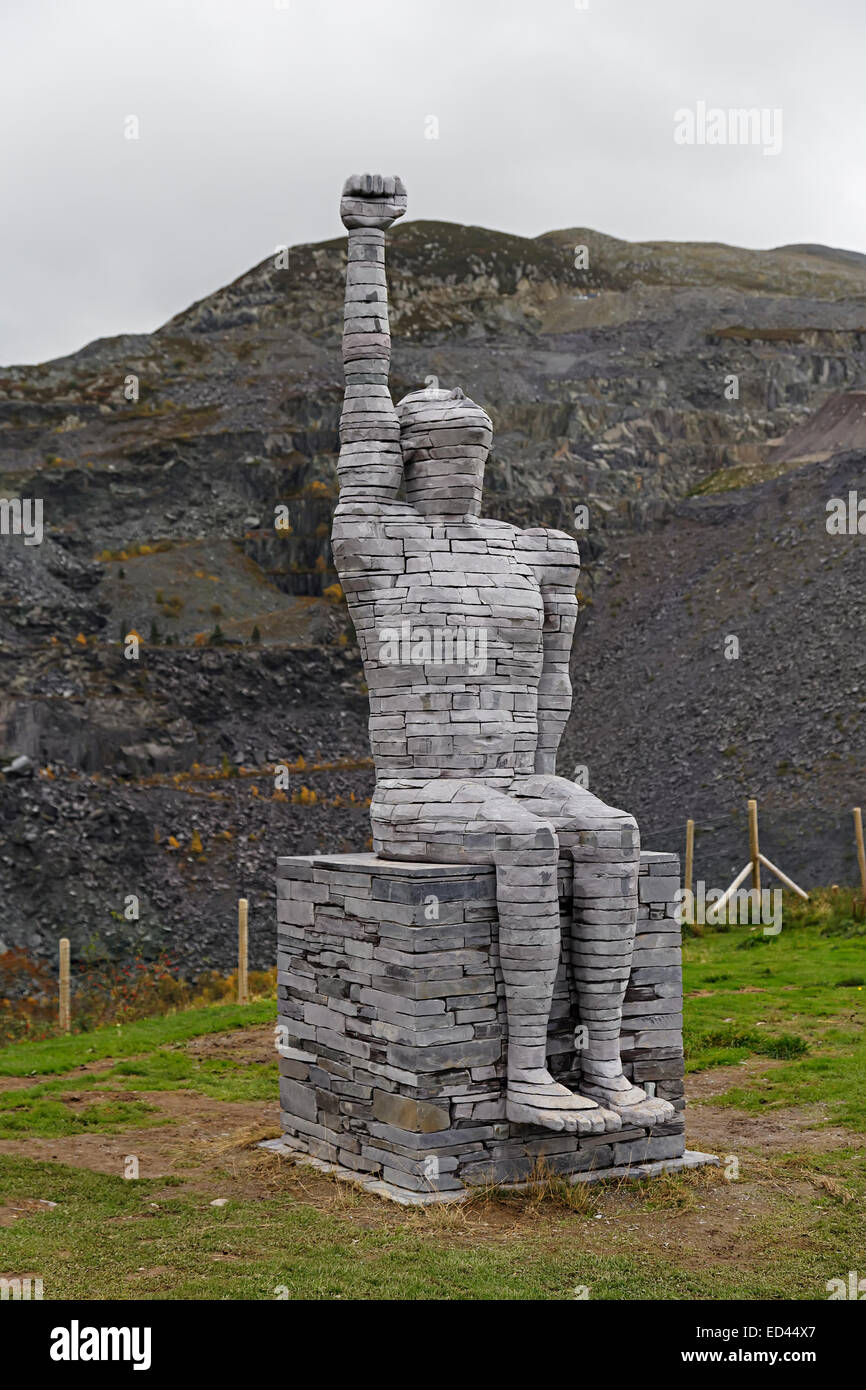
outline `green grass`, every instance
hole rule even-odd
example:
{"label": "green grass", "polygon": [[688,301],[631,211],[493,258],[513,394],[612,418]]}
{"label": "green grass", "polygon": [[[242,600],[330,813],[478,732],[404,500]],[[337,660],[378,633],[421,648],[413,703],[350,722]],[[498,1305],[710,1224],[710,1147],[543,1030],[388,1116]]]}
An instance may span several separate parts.
{"label": "green grass", "polygon": [[26,1133],[42,1136],[73,1134],[98,1129],[114,1134],[128,1125],[162,1123],[155,1105],[108,1096],[83,1107],[78,1104],[81,1092],[132,1092],[187,1091],[226,1101],[268,1101],[276,1095],[278,1084],[277,1062],[247,1066],[228,1058],[200,1059],[178,1052],[161,1049],[145,1056],[120,1062],[109,1070],[76,1077],[73,1081],[60,1077],[30,1087],[16,1088],[0,1093],[0,1138]]}
{"label": "green grass", "polygon": [[[266,999],[247,1005],[215,1005],[129,1024],[4,1048],[0,1053],[0,1076],[48,1076],[52,1079],[0,1092],[0,1139],[30,1135],[47,1138],[99,1130],[112,1135],[130,1127],[164,1124],[157,1107],[128,1097],[131,1091],[186,1091],[227,1101],[267,1101],[277,1094],[278,1075],[277,1060],[249,1065],[227,1055],[203,1059],[185,1052],[185,1044],[194,1038],[268,1022],[275,1013],[274,1001]],[[68,1078],[63,1074],[92,1062],[118,1058],[114,1066]],[[94,1096],[88,1104],[81,1104],[83,1092]]]}
{"label": "green grass", "polygon": [[[136,1023],[125,1028],[107,1028],[67,1038],[53,1039],[6,1049],[0,1056],[0,1073],[19,1076],[55,1073],[49,1080],[0,1092],[0,1139],[22,1136],[57,1137],[95,1131],[117,1133],[128,1127],[165,1123],[156,1106],[129,1098],[128,1092],[186,1091],[229,1102],[266,1101],[277,1095],[278,1071],[275,1051],[273,1062],[248,1064],[233,1057],[195,1057],[186,1052],[184,1045],[195,1037],[267,1021],[275,1013],[272,1000],[246,1006],[217,1006]],[[64,1073],[94,1060],[104,1060],[120,1057],[114,1066],[68,1078]],[[81,1104],[83,1092],[94,1096],[90,1104]]]}
{"label": "green grass", "polygon": [[188,1090],[217,1099],[232,1101],[270,1100],[275,1096],[279,1078],[275,1051],[273,1063],[249,1066],[235,1062],[231,1058],[199,1059],[181,1053],[160,1051],[155,1054],[118,1063],[110,1073],[112,1079],[122,1080],[124,1090],[161,1091]]}
{"label": "green grass", "polygon": [[[62,1137],[89,1132],[118,1133],[130,1128],[160,1122],[156,1108],[143,1102],[132,1102],[114,1099],[94,1102],[81,1107],[76,1107],[62,1099],[46,1099],[31,1093],[20,1103],[9,1103],[9,1095],[0,1098],[0,1138],[39,1137]],[[19,1091],[16,1101],[23,1095]]]}
{"label": "green grass", "polygon": [[217,1005],[183,1011],[133,1023],[102,1028],[90,1032],[11,1045],[0,1050],[0,1076],[24,1076],[54,1074],[71,1070],[102,1058],[127,1057],[150,1051],[156,1046],[187,1041],[194,1037],[245,1027],[275,1019],[276,1009],[274,1000],[258,1000],[242,1006],[237,1004]]}
{"label": "green grass", "polygon": [[57,1207],[26,1217],[4,1231],[4,1268],[37,1271],[44,1281],[46,1299],[275,1299],[281,1287],[294,1299],[572,1300],[579,1285],[589,1286],[592,1299],[821,1298],[827,1278],[852,1266],[862,1216],[841,1203],[815,1201],[809,1213],[808,1242],[765,1268],[760,1262],[761,1240],[773,1241],[790,1213],[753,1223],[760,1256],[702,1267],[678,1262],[670,1250],[643,1255],[585,1249],[583,1234],[594,1218],[555,1212],[503,1240],[484,1243],[455,1236],[422,1213],[411,1213],[373,1228],[350,1220],[351,1213],[324,1211],[284,1193],[262,1200],[232,1200],[223,1208],[211,1208],[208,1196],[166,1190],[166,1180],[132,1182],[61,1165],[0,1156],[0,1187],[7,1201],[45,1194]]}
{"label": "green grass", "polygon": [[[274,1299],[283,1287],[293,1299],[571,1300],[584,1284],[593,1299],[826,1299],[826,1280],[865,1267],[866,1150],[856,1137],[866,1132],[866,1076],[864,935],[842,909],[817,903],[808,915],[787,912],[779,937],[743,927],[686,939],[684,952],[687,1064],[690,1072],[749,1062],[711,1103],[735,1114],[740,1180],[728,1184],[718,1170],[672,1175],[648,1184],[622,1183],[574,1193],[555,1182],[527,1193],[484,1194],[462,1208],[405,1211],[242,1146],[254,1137],[234,1132],[233,1102],[276,1101],[276,1063],[240,1048],[198,1052],[186,1045],[197,1037],[266,1024],[274,1018],[274,1003],[211,1006],[118,1028],[13,1047],[0,1051],[0,1074],[28,1080],[0,1094],[0,1134],[8,1138],[128,1132],[147,1172],[150,1139],[132,1135],[167,1120],[154,1101],[158,1093],[202,1094],[226,1103],[217,1127],[230,1147],[204,1155],[196,1142],[171,1157],[171,1175],[134,1181],[16,1154],[0,1155],[0,1201],[22,1212],[2,1229],[3,1272],[31,1271],[43,1278],[46,1299]],[[787,1106],[791,1151],[762,1148],[760,1123],[743,1135],[748,1117]],[[824,1152],[797,1142],[799,1129],[843,1126]],[[106,1066],[74,1077],[69,1072],[99,1058]],[[33,1197],[57,1203],[52,1210],[31,1210]],[[692,1127],[700,1127],[700,1101],[692,1112]],[[231,1199],[222,1209],[209,1205],[216,1196]]]}
{"label": "green grass", "polygon": [[733,1087],[719,1101],[747,1111],[813,1103],[827,1104],[828,1121],[866,1134],[866,989],[854,982],[862,977],[866,942],[856,922],[826,913],[820,897],[810,915],[808,908],[785,914],[783,929],[777,936],[764,936],[760,928],[743,927],[686,939],[684,946],[685,1040],[687,1072],[736,1063],[758,1055],[784,1064],[769,1066],[746,1087]]}
{"label": "green grass", "polygon": [[714,1102],[742,1110],[753,1111],[799,1105],[819,1104],[826,1105],[828,1115],[827,1124],[841,1125],[859,1134],[866,1131],[866,1055],[862,1046],[858,1050],[841,1048],[827,1051],[823,1056],[804,1060],[796,1065],[787,1066],[761,1076],[759,1087],[732,1087]]}

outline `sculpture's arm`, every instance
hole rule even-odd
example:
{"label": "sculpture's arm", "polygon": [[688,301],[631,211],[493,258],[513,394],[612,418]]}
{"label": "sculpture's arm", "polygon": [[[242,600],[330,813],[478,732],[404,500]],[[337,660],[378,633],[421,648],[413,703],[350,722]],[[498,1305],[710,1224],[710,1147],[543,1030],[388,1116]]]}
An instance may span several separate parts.
{"label": "sculpture's arm", "polygon": [[341,203],[341,217],[348,230],[348,253],[342,345],[345,380],[344,401],[340,425],[341,450],[338,465],[342,501],[376,503],[395,500],[402,475],[399,426],[388,385],[391,346],[385,268],[385,232],[406,210],[407,198],[401,179],[371,175],[351,176],[345,183]]}
{"label": "sculpture's arm", "polygon": [[570,655],[578,611],[578,602],[575,591],[580,567],[579,552],[575,538],[559,531],[540,529],[522,532],[531,551],[526,557],[532,564],[540,585],[544,607],[543,648],[543,667],[538,689],[538,741],[535,762],[536,773],[555,773],[558,747],[571,710]]}

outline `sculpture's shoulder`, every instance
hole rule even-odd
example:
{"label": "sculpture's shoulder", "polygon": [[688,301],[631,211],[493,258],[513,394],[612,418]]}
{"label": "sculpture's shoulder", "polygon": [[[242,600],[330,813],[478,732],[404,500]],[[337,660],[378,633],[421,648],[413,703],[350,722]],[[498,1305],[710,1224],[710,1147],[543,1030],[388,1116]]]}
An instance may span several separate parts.
{"label": "sculpture's shoulder", "polygon": [[580,557],[577,541],[572,535],[552,528],[529,528],[518,532],[516,543],[527,559],[540,573],[542,579],[549,583],[571,585],[576,580],[580,567]]}
{"label": "sculpture's shoulder", "polygon": [[529,528],[520,531],[520,535],[524,538],[527,545],[536,549],[553,551],[559,554],[579,556],[578,545],[574,536],[552,528]]}
{"label": "sculpture's shoulder", "polygon": [[484,538],[496,543],[513,544],[518,537],[523,534],[520,528],[512,524],[496,518],[478,517],[466,531],[467,536],[480,534]]}
{"label": "sculpture's shoulder", "polygon": [[384,536],[400,534],[402,528],[420,525],[424,520],[415,509],[402,502],[354,500],[341,498],[335,510],[333,520],[333,536]]}
{"label": "sculpture's shoulder", "polygon": [[335,564],[345,591],[349,579],[364,574],[374,589],[392,584],[394,574],[405,572],[409,539],[423,549],[429,536],[429,526],[425,528],[420,514],[405,504],[391,501],[342,499],[335,510],[331,532],[331,548]]}
{"label": "sculpture's shoulder", "polygon": [[572,535],[552,528],[521,528],[511,523],[491,518],[480,517],[473,524],[473,531],[497,546],[505,546],[514,550],[522,560],[531,565],[540,578],[548,582],[569,583],[571,578],[570,571],[574,571],[575,579],[580,567],[580,557],[577,541]]}

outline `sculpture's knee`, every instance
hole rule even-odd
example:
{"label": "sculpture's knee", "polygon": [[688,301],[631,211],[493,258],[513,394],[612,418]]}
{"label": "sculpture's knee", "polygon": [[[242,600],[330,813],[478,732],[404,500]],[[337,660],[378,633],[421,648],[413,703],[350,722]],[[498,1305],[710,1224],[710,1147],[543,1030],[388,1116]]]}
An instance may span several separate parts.
{"label": "sculpture's knee", "polygon": [[640,834],[637,822],[633,816],[625,814],[618,823],[624,856],[636,859],[640,858]]}
{"label": "sculpture's knee", "polygon": [[571,851],[576,863],[611,862],[638,864],[640,859],[640,835],[636,819],[629,814],[605,807],[604,811],[590,828],[581,829],[576,835]]}
{"label": "sculpture's knee", "polygon": [[[552,986],[560,951],[560,920],[558,880],[559,841],[554,825],[548,820],[520,812],[497,836],[494,855],[499,926],[500,958],[503,970],[511,969],[511,985],[530,986],[534,992],[540,985],[546,990]],[[513,974],[514,969],[521,971],[519,980]]]}
{"label": "sculpture's knee", "polygon": [[556,830],[552,822],[543,818],[522,814],[518,812],[507,826],[502,826],[496,837],[495,858],[516,856],[525,857],[525,862],[556,865],[559,857],[559,842]]}
{"label": "sculpture's knee", "polygon": [[547,820],[539,819],[533,832],[534,836],[534,847],[543,850],[549,851],[552,856],[558,858],[559,852],[559,842],[556,830],[552,822]]}

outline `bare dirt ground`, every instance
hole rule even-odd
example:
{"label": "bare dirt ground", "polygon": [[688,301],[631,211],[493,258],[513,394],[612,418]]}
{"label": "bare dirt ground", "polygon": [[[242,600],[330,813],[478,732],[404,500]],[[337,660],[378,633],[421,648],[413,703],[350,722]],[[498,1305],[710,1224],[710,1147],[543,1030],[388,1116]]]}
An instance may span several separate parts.
{"label": "bare dirt ground", "polygon": [[754,1114],[712,1104],[712,1098],[747,1083],[752,1075],[784,1064],[761,1057],[754,1057],[736,1066],[714,1068],[687,1076],[686,1087],[688,1104],[687,1146],[718,1154],[748,1152],[765,1156],[790,1152],[828,1153],[837,1148],[849,1147],[866,1148],[866,1139],[839,1126],[826,1126],[826,1107],[814,1104],[780,1109]]}

